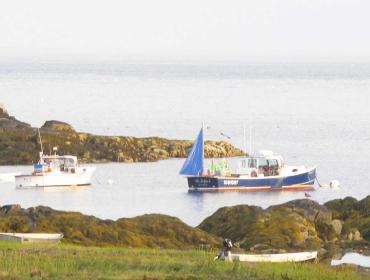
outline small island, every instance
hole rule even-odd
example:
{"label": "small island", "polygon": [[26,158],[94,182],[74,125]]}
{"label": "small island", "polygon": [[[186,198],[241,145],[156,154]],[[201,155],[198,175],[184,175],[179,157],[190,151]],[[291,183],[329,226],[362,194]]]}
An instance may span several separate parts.
{"label": "small island", "polygon": [[[64,122],[52,120],[46,122],[40,129],[45,152],[51,151],[54,146],[57,146],[60,154],[69,154],[76,155],[82,162],[89,163],[114,162],[152,162],[172,158],[182,158],[186,157],[192,146],[193,142],[189,140],[173,140],[157,137],[152,137],[140,138],[125,136],[103,136],[86,133],[77,132],[72,126]],[[18,120],[14,117],[9,115],[4,106],[0,106],[0,165],[32,164],[37,162],[40,148],[37,128],[32,127],[28,124]],[[244,152],[228,143],[224,141],[205,141],[205,156],[211,158],[217,158],[241,156]]]}

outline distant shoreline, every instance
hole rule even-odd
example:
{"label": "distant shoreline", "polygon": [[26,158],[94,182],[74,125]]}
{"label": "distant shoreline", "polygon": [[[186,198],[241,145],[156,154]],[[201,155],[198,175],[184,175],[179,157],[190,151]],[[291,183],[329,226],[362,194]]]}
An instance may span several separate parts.
{"label": "distant shoreline", "polygon": [[[58,147],[60,154],[67,154],[76,155],[83,163],[126,162],[155,162],[161,160],[172,158],[185,158],[190,150],[193,142],[189,140],[173,140],[157,137],[147,137],[141,138],[125,136],[103,136],[86,133],[77,132],[72,126],[66,123],[58,121],[47,121],[40,129],[45,152],[51,151],[54,146]],[[3,106],[0,106],[0,165],[22,165],[36,163],[40,149],[37,130],[26,123],[20,121],[9,115]],[[231,157],[240,156],[244,154],[241,150],[224,141],[206,141],[205,146],[205,156],[214,158]]]}

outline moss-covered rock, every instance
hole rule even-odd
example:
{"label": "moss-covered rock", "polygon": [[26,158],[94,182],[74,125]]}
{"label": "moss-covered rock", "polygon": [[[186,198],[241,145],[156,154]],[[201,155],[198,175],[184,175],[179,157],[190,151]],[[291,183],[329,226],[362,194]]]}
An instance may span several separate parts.
{"label": "moss-covered rock", "polygon": [[369,242],[370,242],[370,196],[367,197],[359,201],[351,197],[347,197],[343,199],[338,199],[330,201],[324,204],[326,207],[331,210],[333,214],[333,218],[343,221],[343,226],[341,231],[342,239],[351,241],[354,240],[360,241],[362,238]]}
{"label": "moss-covered rock", "polygon": [[76,132],[72,126],[64,122],[53,120],[49,121],[46,121],[42,127],[41,126],[41,131],[45,131],[66,132]]}
{"label": "moss-covered rock", "polygon": [[356,244],[361,241],[364,247],[369,243],[369,226],[370,196],[360,201],[350,198],[332,201],[322,205],[314,201],[304,199],[291,201],[283,204],[270,207],[265,210],[258,207],[243,205],[221,208],[212,215],[204,220],[198,227],[203,230],[223,238],[230,238],[235,242],[240,243],[241,248],[252,249],[260,248],[272,250],[282,249],[286,251],[294,251],[308,249],[316,249],[327,246],[327,251],[333,252],[340,251],[340,247],[348,249],[351,243]]}
{"label": "moss-covered rock", "polygon": [[166,248],[175,248],[179,249],[196,248],[200,246],[217,247],[220,243],[220,239],[199,229],[190,227],[177,218],[164,215],[154,214],[140,216],[133,218],[128,218],[120,219],[116,221],[99,219],[93,216],[89,216],[74,212],[66,212],[53,210],[52,208],[39,206],[26,209],[21,208],[19,205],[8,205],[0,208],[0,231],[5,232],[24,232],[63,233],[64,237],[63,242],[85,245],[113,245],[135,247]]}

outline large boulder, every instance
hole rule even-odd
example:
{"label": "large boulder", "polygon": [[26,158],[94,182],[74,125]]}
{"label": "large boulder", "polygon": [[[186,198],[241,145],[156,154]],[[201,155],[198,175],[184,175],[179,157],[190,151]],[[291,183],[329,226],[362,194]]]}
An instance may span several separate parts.
{"label": "large boulder", "polygon": [[0,105],[0,128],[5,130],[10,129],[26,128],[30,128],[30,125],[26,123],[19,121],[14,117],[9,115],[5,107],[1,102]]}
{"label": "large boulder", "polygon": [[[343,199],[338,199],[330,201],[324,204],[326,207],[331,210],[333,214],[333,218],[343,220],[343,227],[341,233],[343,239],[354,240],[361,240],[362,238],[369,242],[370,240],[370,196],[367,197],[359,201],[351,197],[347,197]],[[358,233],[355,233],[357,229]]]}
{"label": "large boulder", "polygon": [[272,210],[276,208],[286,207],[291,209],[291,210],[296,212],[307,219],[311,222],[316,223],[323,223],[330,224],[332,218],[332,214],[330,210],[326,207],[312,200],[306,199],[301,199],[299,200],[294,200],[281,205],[276,206],[272,206],[268,209]]}
{"label": "large boulder", "polygon": [[224,238],[229,238],[236,242],[242,242],[241,246],[244,246],[244,239],[249,231],[251,226],[256,223],[264,209],[256,206],[240,205],[238,206],[228,207],[224,207],[219,209],[212,215],[204,220],[198,227],[205,231]]}
{"label": "large boulder", "polygon": [[214,214],[203,221],[199,226],[200,229],[224,238],[230,238],[235,242],[240,243],[240,247],[255,250],[258,243],[258,248],[282,249],[294,251],[298,249],[318,249],[323,243],[320,234],[316,227],[316,222],[321,223],[330,222],[330,211],[315,202],[307,200],[299,200],[284,204],[275,206],[263,210],[258,207],[243,205],[238,206],[221,208]]}
{"label": "large boulder", "polygon": [[4,105],[5,104],[0,103],[0,118],[8,118],[9,116],[9,115]]}
{"label": "large boulder", "polygon": [[60,132],[76,132],[75,130],[70,124],[63,122],[55,120],[49,120],[51,121],[46,121],[44,124],[41,128],[41,130],[53,131]]}
{"label": "large boulder", "polygon": [[342,231],[343,226],[343,222],[342,221],[338,219],[334,219],[333,221],[332,219],[331,225],[333,228],[335,232],[338,236],[340,236]]}
{"label": "large boulder", "polygon": [[13,117],[5,117],[1,118],[0,116],[0,128],[6,130],[13,129],[30,128],[30,125],[26,123],[18,121]]}

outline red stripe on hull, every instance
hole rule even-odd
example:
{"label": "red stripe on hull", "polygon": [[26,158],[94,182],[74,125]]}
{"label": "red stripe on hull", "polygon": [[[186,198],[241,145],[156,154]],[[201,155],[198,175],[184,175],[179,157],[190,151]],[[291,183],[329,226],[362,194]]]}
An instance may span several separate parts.
{"label": "red stripe on hull", "polygon": [[268,186],[260,187],[230,187],[224,188],[220,187],[212,188],[208,188],[188,189],[191,191],[218,192],[239,191],[279,191],[286,190],[291,191],[308,190],[312,190],[314,189],[313,185],[295,185],[291,186],[284,186],[280,188],[272,188]]}

